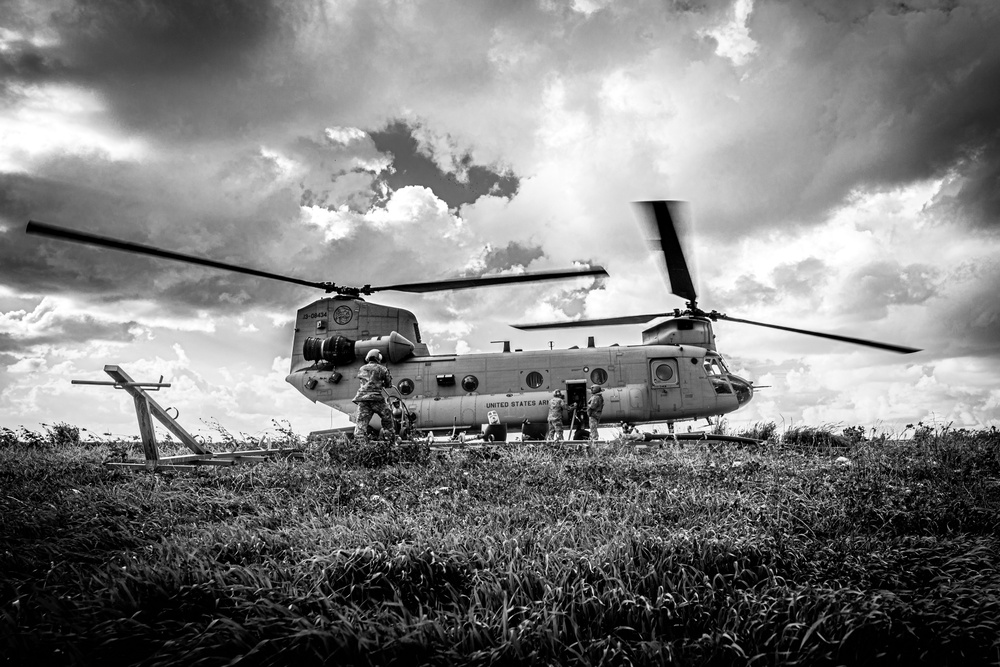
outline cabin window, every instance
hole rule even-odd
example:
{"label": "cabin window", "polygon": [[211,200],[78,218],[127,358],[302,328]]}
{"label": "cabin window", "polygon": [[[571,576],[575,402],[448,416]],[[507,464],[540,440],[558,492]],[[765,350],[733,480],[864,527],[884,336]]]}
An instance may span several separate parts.
{"label": "cabin window", "polygon": [[601,368],[597,368],[592,371],[590,376],[591,380],[594,384],[601,385],[605,384],[607,382],[608,376],[607,372]]}
{"label": "cabin window", "polygon": [[676,361],[672,359],[661,359],[657,360],[653,360],[650,367],[652,376],[653,384],[658,386],[669,385],[676,385],[678,380],[676,365]]}
{"label": "cabin window", "polygon": [[541,387],[544,381],[542,374],[536,371],[532,371],[526,376],[525,381],[528,387],[535,389]]}
{"label": "cabin window", "polygon": [[463,389],[467,392],[472,392],[476,391],[479,385],[478,379],[473,375],[466,375],[462,380],[461,385]]}
{"label": "cabin window", "polygon": [[415,387],[414,382],[410,379],[402,379],[397,383],[397,387],[399,391],[402,395],[409,395],[413,392]]}

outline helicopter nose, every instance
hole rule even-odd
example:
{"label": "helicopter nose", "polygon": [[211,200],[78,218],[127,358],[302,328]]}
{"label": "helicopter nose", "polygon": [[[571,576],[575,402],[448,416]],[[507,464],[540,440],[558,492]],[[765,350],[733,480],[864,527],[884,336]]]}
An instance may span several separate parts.
{"label": "helicopter nose", "polygon": [[729,379],[735,391],[738,403],[741,407],[749,402],[753,396],[753,387],[751,382],[734,375],[730,375]]}

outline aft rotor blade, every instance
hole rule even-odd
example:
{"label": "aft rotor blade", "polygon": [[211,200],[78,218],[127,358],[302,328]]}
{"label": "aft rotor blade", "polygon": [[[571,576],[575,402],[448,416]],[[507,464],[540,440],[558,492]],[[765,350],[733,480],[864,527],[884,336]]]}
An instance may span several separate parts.
{"label": "aft rotor blade", "polygon": [[496,285],[564,279],[592,276],[604,277],[608,275],[605,269],[599,265],[595,267],[567,270],[544,271],[518,274],[500,275],[469,278],[456,278],[425,282],[397,284],[364,288],[365,293],[387,290],[418,293],[472,288]]}
{"label": "aft rotor blade", "polygon": [[509,326],[522,330],[554,329],[561,328],[579,328],[593,326],[605,326],[635,324],[645,323],[660,317],[673,316],[674,312],[669,312],[607,318],[561,321],[542,323],[514,324]]}
{"label": "aft rotor blade", "polygon": [[647,238],[652,248],[663,253],[668,282],[672,293],[691,302],[697,302],[697,295],[676,229],[675,219],[680,217],[687,202],[675,201],[642,201],[633,203],[637,216],[645,228]]}
{"label": "aft rotor blade", "polygon": [[35,221],[29,221],[26,228],[26,233],[128,252],[189,263],[302,285],[328,290],[331,286],[326,283],[314,282],[257,270],[166,250],[154,247],[47,224]]}
{"label": "aft rotor blade", "polygon": [[919,349],[856,338],[777,325],[741,319],[718,313],[712,313],[713,319],[723,319],[729,321],[754,325],[833,340],[886,350],[902,354],[908,354],[922,351]]}

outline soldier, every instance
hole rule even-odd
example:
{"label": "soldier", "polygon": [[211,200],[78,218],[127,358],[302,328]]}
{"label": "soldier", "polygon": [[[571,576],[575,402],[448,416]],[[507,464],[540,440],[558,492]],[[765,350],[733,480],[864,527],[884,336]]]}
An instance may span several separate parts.
{"label": "soldier", "polygon": [[380,353],[376,350],[370,350],[366,356],[366,362],[359,370],[357,376],[360,381],[360,388],[352,401],[358,405],[355,415],[356,425],[354,433],[356,442],[367,442],[368,426],[373,414],[379,414],[383,426],[381,432],[383,439],[392,442],[395,434],[391,412],[383,394],[383,389],[392,386],[392,378],[387,368],[381,364],[382,358]]}
{"label": "soldier", "polygon": [[563,414],[565,406],[565,402],[561,390],[556,390],[549,402],[548,420],[548,426],[546,442],[563,441]]}
{"label": "soldier", "polygon": [[587,412],[589,419],[589,430],[590,432],[589,439],[592,444],[598,440],[598,427],[604,406],[604,400],[601,387],[595,384],[591,388],[592,396],[589,401],[587,407]]}
{"label": "soldier", "polygon": [[395,432],[397,436],[402,436],[402,431],[404,423],[404,412],[399,398],[395,397],[391,397],[390,400],[391,411]]}

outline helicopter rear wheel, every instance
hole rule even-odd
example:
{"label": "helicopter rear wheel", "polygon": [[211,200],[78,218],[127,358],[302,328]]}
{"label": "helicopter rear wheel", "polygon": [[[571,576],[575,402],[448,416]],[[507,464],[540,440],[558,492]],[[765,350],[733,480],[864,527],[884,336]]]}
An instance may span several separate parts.
{"label": "helicopter rear wheel", "polygon": [[506,442],[507,436],[507,428],[506,424],[488,424],[484,432],[484,441],[491,442]]}

